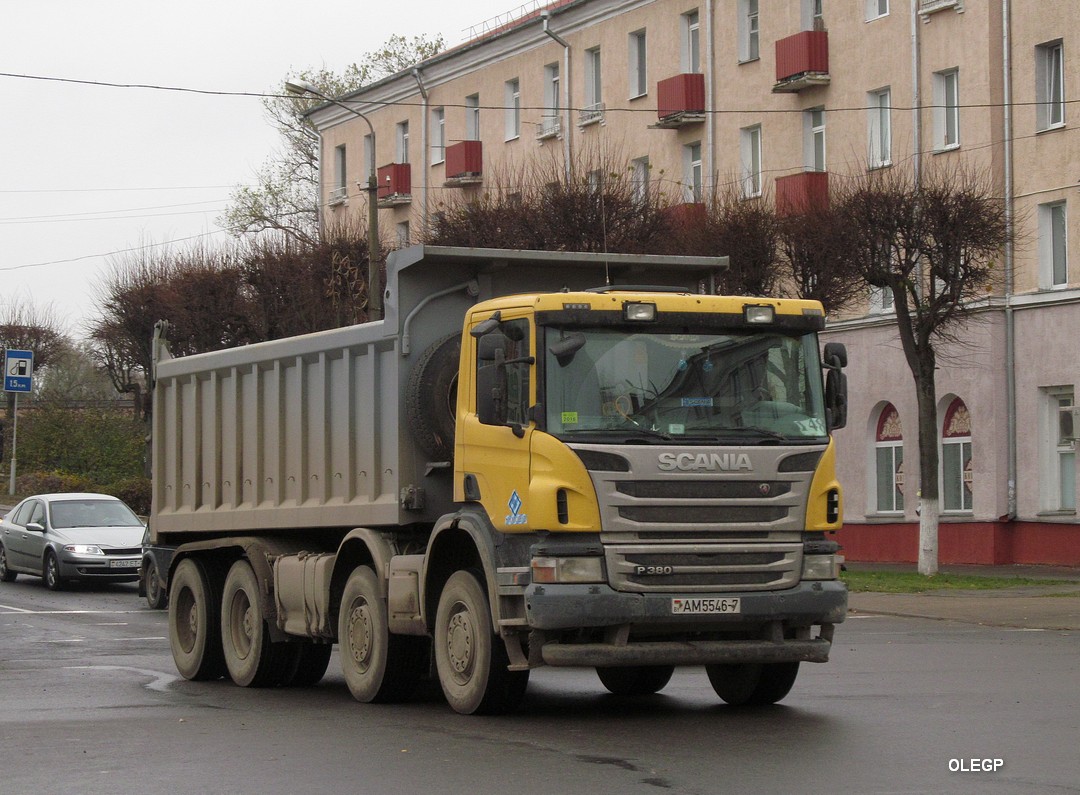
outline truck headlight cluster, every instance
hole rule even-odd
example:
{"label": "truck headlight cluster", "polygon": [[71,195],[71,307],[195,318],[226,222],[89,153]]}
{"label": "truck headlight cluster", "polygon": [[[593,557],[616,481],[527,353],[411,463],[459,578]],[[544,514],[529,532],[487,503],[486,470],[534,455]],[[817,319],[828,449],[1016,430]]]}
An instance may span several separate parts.
{"label": "truck headlight cluster", "polygon": [[605,581],[602,557],[534,557],[531,562],[532,582],[549,584],[562,583],[597,583]]}
{"label": "truck headlight cluster", "polygon": [[802,580],[833,580],[839,578],[841,565],[844,559],[842,555],[828,554],[821,555],[803,555]]}

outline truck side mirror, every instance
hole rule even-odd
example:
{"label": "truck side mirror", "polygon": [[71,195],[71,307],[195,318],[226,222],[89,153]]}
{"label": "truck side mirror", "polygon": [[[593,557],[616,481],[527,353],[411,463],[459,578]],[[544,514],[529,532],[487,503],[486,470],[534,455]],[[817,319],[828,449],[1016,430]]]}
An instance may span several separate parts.
{"label": "truck side mirror", "polygon": [[846,346],[841,343],[830,342],[825,344],[823,355],[823,362],[825,366],[830,368],[841,369],[847,367],[847,359]]}
{"label": "truck side mirror", "polygon": [[825,395],[827,422],[830,431],[842,428],[846,425],[847,413],[847,387],[846,374],[837,368],[831,368],[826,376]]}

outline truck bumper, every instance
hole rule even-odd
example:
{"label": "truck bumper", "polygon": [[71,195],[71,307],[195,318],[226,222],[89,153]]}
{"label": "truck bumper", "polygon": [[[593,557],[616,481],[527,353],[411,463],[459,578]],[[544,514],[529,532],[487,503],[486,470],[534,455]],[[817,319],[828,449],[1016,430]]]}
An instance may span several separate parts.
{"label": "truck bumper", "polygon": [[[641,594],[617,592],[604,585],[530,585],[526,592],[526,612],[530,628],[543,631],[630,626],[649,627],[651,635],[684,633],[688,635],[711,634],[709,639],[626,641],[591,643],[546,642],[540,650],[544,664],[557,666],[668,665],[704,665],[722,663],[826,662],[830,651],[833,625],[843,621],[847,611],[847,589],[840,581],[812,581],[784,591],[704,594],[694,593],[693,597],[725,599],[739,597],[739,614],[672,614],[672,599],[687,597],[680,593],[653,593]],[[808,630],[796,638],[784,637],[783,629],[793,627],[807,628],[821,624],[820,636],[811,639]],[[725,639],[722,633],[749,630],[760,637],[747,639]]]}

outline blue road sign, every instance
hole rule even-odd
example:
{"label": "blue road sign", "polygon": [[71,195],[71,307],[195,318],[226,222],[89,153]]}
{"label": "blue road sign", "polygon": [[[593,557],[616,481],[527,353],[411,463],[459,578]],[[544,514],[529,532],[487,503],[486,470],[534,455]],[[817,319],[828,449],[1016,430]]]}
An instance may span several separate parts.
{"label": "blue road sign", "polygon": [[31,380],[33,369],[33,351],[8,349],[6,353],[4,367],[4,391],[11,392],[22,392],[27,393],[31,392]]}

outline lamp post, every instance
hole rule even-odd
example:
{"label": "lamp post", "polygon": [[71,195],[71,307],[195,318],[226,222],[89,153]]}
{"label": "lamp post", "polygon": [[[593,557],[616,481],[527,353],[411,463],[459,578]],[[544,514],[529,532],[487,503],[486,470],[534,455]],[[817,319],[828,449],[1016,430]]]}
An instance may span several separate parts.
{"label": "lamp post", "polygon": [[375,165],[376,139],[375,131],[369,119],[362,113],[334,98],[329,96],[308,81],[297,78],[287,80],[285,86],[287,93],[297,96],[313,95],[340,107],[364,120],[370,131],[372,143],[370,169],[367,186],[369,219],[368,235],[369,253],[368,276],[368,291],[369,319],[381,319],[383,314],[381,281],[379,267],[380,251],[377,204],[378,183]]}

